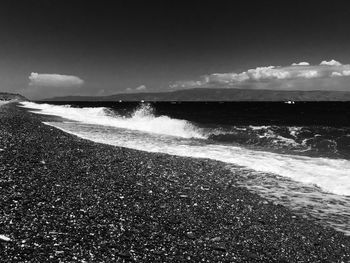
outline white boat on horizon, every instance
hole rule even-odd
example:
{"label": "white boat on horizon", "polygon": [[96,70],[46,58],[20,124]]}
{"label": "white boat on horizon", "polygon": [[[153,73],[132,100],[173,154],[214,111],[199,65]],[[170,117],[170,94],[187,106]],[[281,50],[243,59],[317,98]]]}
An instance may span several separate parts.
{"label": "white boat on horizon", "polygon": [[283,103],[290,104],[295,104],[295,101],[289,100],[287,101],[286,101]]}

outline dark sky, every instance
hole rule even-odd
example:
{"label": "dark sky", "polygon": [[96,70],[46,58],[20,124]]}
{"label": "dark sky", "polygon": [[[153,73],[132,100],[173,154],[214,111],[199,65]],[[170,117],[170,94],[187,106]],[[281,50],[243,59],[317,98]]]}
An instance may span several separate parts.
{"label": "dark sky", "polygon": [[[0,2],[0,91],[16,91],[26,93],[29,97],[37,98],[53,95],[75,94],[90,95],[119,93],[145,85],[148,91],[169,90],[169,85],[176,81],[197,79],[201,76],[214,73],[239,72],[260,66],[280,65],[285,66],[294,62],[307,61],[311,64],[318,64],[323,60],[335,59],[345,64],[350,63],[350,7],[343,1],[237,1],[101,1],[28,0],[24,1],[13,0]],[[76,76],[83,80],[84,84],[71,88],[65,87],[33,88],[33,84],[29,85],[29,75],[33,72]]]}

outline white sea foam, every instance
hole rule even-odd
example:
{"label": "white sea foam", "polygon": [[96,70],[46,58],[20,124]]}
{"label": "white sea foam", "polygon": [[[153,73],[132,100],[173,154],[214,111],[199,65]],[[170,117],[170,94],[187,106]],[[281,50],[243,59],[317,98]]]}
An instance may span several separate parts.
{"label": "white sea foam", "polygon": [[288,129],[291,135],[295,138],[297,137],[300,132],[302,128],[303,127],[289,127]]}
{"label": "white sea foam", "polygon": [[40,114],[60,116],[66,119],[77,121],[83,123],[115,127],[146,132],[186,138],[193,138],[204,139],[205,137],[200,130],[189,122],[185,120],[174,119],[167,116],[154,116],[151,109],[147,104],[143,104],[140,108],[135,111],[130,118],[127,118],[113,114],[111,110],[103,107],[95,107],[75,108],[68,105],[59,105],[41,104],[30,102],[22,102],[23,107],[40,110]]}
{"label": "white sea foam", "polygon": [[4,105],[8,103],[9,103],[9,101],[1,100],[0,101],[0,106]]}
{"label": "white sea foam", "polygon": [[[54,115],[78,121],[78,123],[60,122],[48,124],[83,138],[98,142],[151,152],[158,152],[182,156],[212,159],[245,167],[257,171],[276,174],[287,177],[299,182],[316,185],[329,192],[342,195],[350,195],[350,161],[343,159],[318,158],[259,151],[226,145],[214,144],[209,144],[204,140],[193,140],[185,138],[205,138],[195,126],[186,121],[173,119],[166,116],[156,117],[146,108],[142,108],[134,113],[130,118],[125,118],[109,115],[105,108],[81,108],[81,109],[44,104],[22,103],[28,108],[42,109],[38,113]],[[159,136],[160,133],[167,136]],[[171,137],[166,135],[179,137]]]}
{"label": "white sea foam", "polygon": [[78,125],[71,123],[57,123],[48,123],[48,124],[83,138],[97,142],[151,152],[158,152],[181,156],[212,159],[249,168],[256,171],[271,173],[287,177],[302,183],[316,185],[328,192],[343,195],[350,195],[350,160],[340,159],[316,158],[303,156],[280,154],[270,152],[258,151],[232,146],[212,144],[207,144],[202,141],[196,141],[185,139],[175,140],[166,136],[148,135],[143,133],[128,132],[124,132],[120,130],[109,130],[94,126]]}

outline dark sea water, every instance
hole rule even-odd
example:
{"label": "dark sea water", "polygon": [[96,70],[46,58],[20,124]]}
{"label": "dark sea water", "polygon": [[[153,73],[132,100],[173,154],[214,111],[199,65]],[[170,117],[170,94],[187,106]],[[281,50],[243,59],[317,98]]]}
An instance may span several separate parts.
{"label": "dark sea water", "polygon": [[158,152],[196,158],[206,158],[225,162],[239,184],[273,201],[287,206],[304,216],[315,218],[322,224],[328,225],[350,235],[350,102],[296,102],[292,104],[281,102],[156,102],[149,103],[133,102],[72,102],[36,103],[25,102],[24,107],[34,109],[36,113],[61,117],[61,121],[48,121],[47,124],[89,140],[151,152]]}
{"label": "dark sea water", "polygon": [[[350,159],[350,102],[297,102],[293,105],[282,102],[175,102],[155,102],[144,104],[155,117],[164,115],[174,119],[181,119],[186,120],[205,130],[208,138],[208,142],[217,142],[227,144],[236,144],[250,147],[254,146],[261,149],[278,151],[308,155]],[[69,102],[74,107],[105,107],[114,111],[114,113],[123,116],[130,117],[140,106],[140,102]],[[55,102],[54,105],[65,105],[67,102]]]}

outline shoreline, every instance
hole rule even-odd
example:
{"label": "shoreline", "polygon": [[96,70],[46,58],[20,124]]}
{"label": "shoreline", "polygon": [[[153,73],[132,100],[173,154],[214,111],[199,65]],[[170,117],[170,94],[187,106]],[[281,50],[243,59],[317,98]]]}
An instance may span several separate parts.
{"label": "shoreline", "polygon": [[276,205],[244,188],[235,186],[235,175],[228,171],[220,162],[144,152],[90,142],[41,123],[47,116],[42,117],[17,107],[15,103],[0,106],[0,188],[2,192],[0,203],[0,233],[11,241],[0,241],[0,251],[5,262],[44,260],[100,262],[116,261],[153,262],[228,262],[345,262],[350,260],[350,238],[335,230],[318,225],[315,221],[302,218],[281,205]]}

